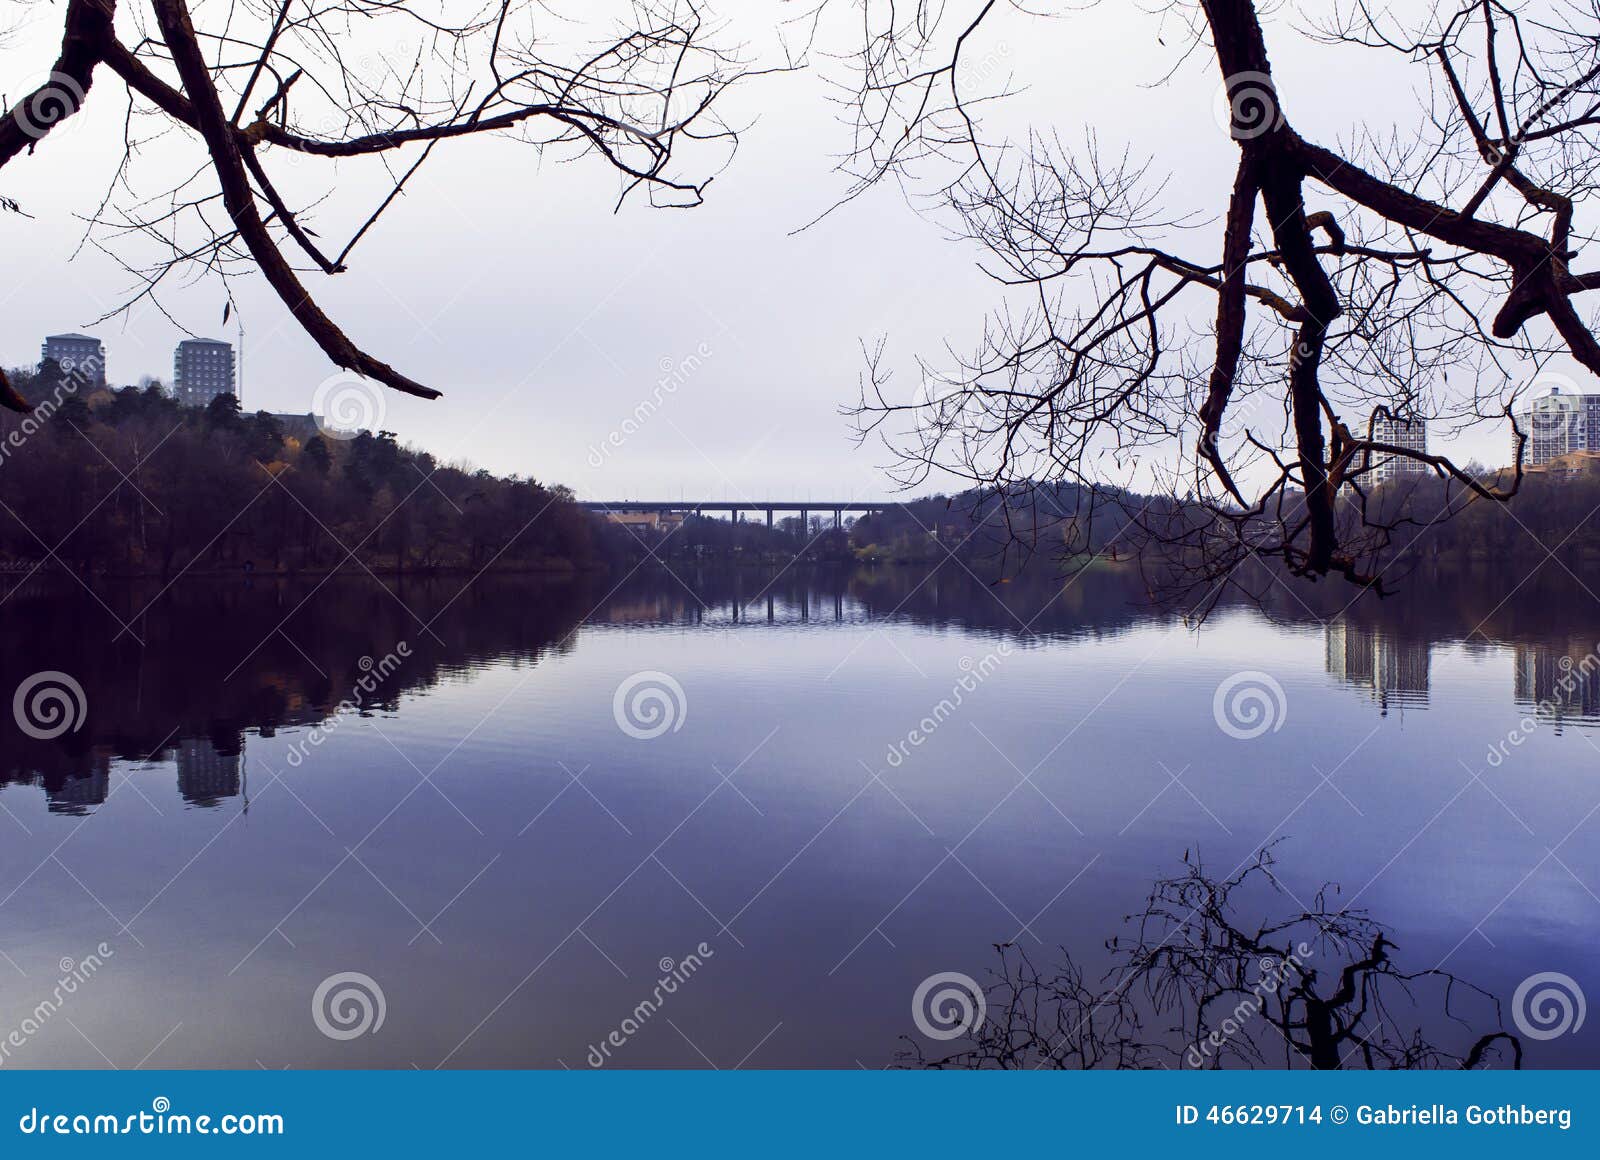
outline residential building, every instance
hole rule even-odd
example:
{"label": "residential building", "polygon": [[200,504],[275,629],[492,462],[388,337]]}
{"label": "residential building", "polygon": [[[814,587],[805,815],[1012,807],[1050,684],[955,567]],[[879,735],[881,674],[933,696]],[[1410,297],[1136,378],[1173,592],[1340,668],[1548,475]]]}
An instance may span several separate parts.
{"label": "residential building", "polygon": [[78,332],[46,336],[42,345],[41,362],[53,360],[67,378],[77,378],[80,390],[103,389],[106,385],[105,362],[105,350],[99,339]]}
{"label": "residential building", "polygon": [[[1600,451],[1600,394],[1568,394],[1554,387],[1548,394],[1531,400],[1515,415],[1516,424],[1525,440],[1524,467],[1542,467],[1562,457],[1581,452]],[[1514,458],[1517,437],[1514,432],[1512,450]]]}
{"label": "residential building", "polygon": [[191,339],[179,343],[174,354],[173,388],[177,400],[186,406],[204,407],[219,395],[235,393],[235,355],[231,344],[213,339]]}
{"label": "residential building", "polygon": [[[1374,413],[1372,423],[1372,436],[1375,441],[1423,453],[1427,453],[1427,437],[1426,422],[1422,417],[1398,414],[1380,406]],[[1372,459],[1371,480],[1376,483],[1403,477],[1426,474],[1430,469],[1421,461],[1403,456],[1375,454]]]}

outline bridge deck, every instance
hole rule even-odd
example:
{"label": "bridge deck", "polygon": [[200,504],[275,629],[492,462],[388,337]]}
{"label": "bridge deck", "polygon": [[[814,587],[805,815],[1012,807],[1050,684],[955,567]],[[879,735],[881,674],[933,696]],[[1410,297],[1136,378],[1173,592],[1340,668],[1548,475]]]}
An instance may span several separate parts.
{"label": "bridge deck", "polygon": [[619,501],[579,501],[576,506],[591,511],[618,512],[777,511],[814,511],[877,512],[906,505],[899,501],[870,502],[825,500],[787,501],[737,501],[715,500],[643,501]]}

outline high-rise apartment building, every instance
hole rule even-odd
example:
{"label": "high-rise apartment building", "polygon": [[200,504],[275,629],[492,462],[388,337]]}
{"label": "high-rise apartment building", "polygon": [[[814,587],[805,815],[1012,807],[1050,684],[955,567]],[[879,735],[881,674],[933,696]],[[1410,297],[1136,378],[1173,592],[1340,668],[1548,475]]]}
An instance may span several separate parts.
{"label": "high-rise apartment building", "polygon": [[235,355],[231,344],[213,339],[191,339],[179,343],[174,354],[173,389],[178,401],[187,406],[204,407],[221,394],[235,394]]}
{"label": "high-rise apartment building", "polygon": [[[1426,421],[1420,417],[1393,413],[1386,408],[1379,408],[1373,417],[1372,432],[1375,441],[1423,453],[1427,453],[1427,436]],[[1385,455],[1373,454],[1371,478],[1375,482],[1382,482],[1405,476],[1425,474],[1430,470],[1427,465],[1415,459],[1391,454]]]}
{"label": "high-rise apartment building", "polygon": [[106,387],[105,350],[101,342],[92,336],[76,333],[47,335],[41,347],[41,362],[53,361],[68,380],[75,380],[80,390],[100,389]]}
{"label": "high-rise apartment building", "polygon": [[[1517,425],[1527,442],[1524,452],[1524,467],[1537,467],[1563,456],[1583,451],[1600,451],[1600,394],[1565,394],[1557,388],[1546,395],[1530,400],[1515,416]],[[1515,455],[1516,437],[1514,432],[1512,450]]]}

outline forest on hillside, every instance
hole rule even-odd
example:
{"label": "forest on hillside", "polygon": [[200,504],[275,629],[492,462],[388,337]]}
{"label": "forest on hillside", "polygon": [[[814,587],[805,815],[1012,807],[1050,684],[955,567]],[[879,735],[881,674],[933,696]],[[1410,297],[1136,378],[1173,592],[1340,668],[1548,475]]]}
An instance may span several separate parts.
{"label": "forest on hillside", "polygon": [[[1181,540],[1163,558],[1140,533],[1156,514],[1177,529],[1187,524],[1185,503],[1111,489],[1042,483],[1006,498],[978,490],[906,500],[834,528],[828,514],[764,524],[689,516],[654,529],[618,528],[581,510],[566,487],[439,461],[384,431],[342,432],[319,428],[314,418],[242,413],[234,395],[221,396],[205,409],[183,407],[157,383],[89,392],[51,391],[50,367],[10,373],[45,403],[33,415],[0,414],[0,567],[13,571],[53,563],[83,574],[172,576],[241,570],[277,574],[336,571],[568,570],[714,557],[766,561],[799,557],[813,562],[924,565],[955,558],[1008,571],[1027,565],[1069,569],[1090,561],[1125,562],[1142,551],[1144,567],[1165,571],[1183,563]],[[1600,458],[1582,457],[1557,469],[1529,471],[1511,502],[1473,501],[1428,475],[1370,488],[1367,514],[1344,513],[1350,521],[1393,525],[1372,555],[1371,567],[1393,578],[1444,567],[1521,576],[1529,554],[1579,569],[1600,564]]]}
{"label": "forest on hillside", "polygon": [[64,396],[30,415],[0,414],[0,565],[14,569],[52,562],[84,574],[172,576],[217,571],[297,572],[368,568],[386,571],[499,568],[574,569],[596,562],[591,523],[563,488],[436,461],[429,453],[400,445],[392,432],[324,432],[310,416],[289,423],[266,412],[242,414],[235,395],[220,395],[208,408],[186,408],[155,384]]}

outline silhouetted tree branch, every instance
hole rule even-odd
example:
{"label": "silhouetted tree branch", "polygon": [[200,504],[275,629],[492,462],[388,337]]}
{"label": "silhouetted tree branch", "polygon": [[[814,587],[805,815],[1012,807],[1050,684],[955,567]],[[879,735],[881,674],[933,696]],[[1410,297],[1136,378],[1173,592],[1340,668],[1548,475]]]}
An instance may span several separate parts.
{"label": "silhouetted tree branch", "polygon": [[1231,192],[1218,207],[1184,201],[1190,191],[1096,129],[1068,145],[1051,125],[1005,135],[985,114],[1012,94],[986,64],[1007,45],[1063,32],[1063,68],[1071,67],[1073,12],[986,0],[892,5],[863,0],[864,35],[846,105],[856,136],[846,201],[881,181],[938,180],[937,204],[982,251],[1006,298],[974,348],[909,401],[873,363],[857,414],[861,432],[883,434],[908,485],[945,471],[1009,498],[1044,484],[1095,486],[1117,471],[1174,500],[1140,520],[1146,542],[1186,560],[1196,587],[1215,592],[1247,557],[1265,557],[1310,580],[1334,574],[1380,594],[1386,589],[1378,557],[1398,528],[1373,517],[1367,501],[1381,460],[1410,459],[1447,484],[1442,519],[1471,502],[1509,500],[1522,482],[1524,433],[1512,421],[1513,466],[1495,480],[1477,477],[1444,455],[1402,447],[1374,435],[1370,417],[1381,412],[1458,427],[1508,420],[1532,369],[1559,353],[1600,375],[1600,343],[1577,301],[1600,277],[1570,269],[1588,239],[1578,221],[1595,203],[1600,91],[1600,22],[1589,4],[1557,4],[1546,19],[1493,0],[1456,0],[1398,13],[1345,4],[1303,33],[1341,65],[1362,50],[1390,54],[1438,79],[1412,125],[1395,134],[1354,123],[1338,150],[1303,135],[1280,93],[1262,24],[1267,8],[1250,0],[1212,0],[1161,9],[1164,24],[1188,21],[1189,54],[1206,56],[1220,77],[1236,163]]}
{"label": "silhouetted tree branch", "polygon": [[[133,300],[152,295],[173,270],[189,267],[223,275],[258,269],[300,325],[334,363],[403,392],[431,399],[439,394],[368,354],[319,308],[285,252],[292,249],[327,276],[343,272],[351,250],[440,143],[487,134],[509,135],[543,153],[595,157],[620,175],[623,195],[642,186],[657,204],[698,205],[715,169],[736,143],[736,132],[715,114],[717,98],[749,72],[709,41],[711,34],[697,0],[641,0],[586,7],[588,26],[616,28],[593,42],[547,4],[524,0],[421,8],[375,0],[260,0],[191,10],[188,0],[149,0],[155,27],[146,34],[146,6],[107,0],[66,0],[60,51],[48,80],[0,115],[0,167],[49,143],[50,132],[85,105],[96,82],[110,75],[128,90],[134,112],[152,112],[161,125],[148,139],[135,136],[130,115],[125,157],[93,227],[112,242],[142,238],[170,251],[154,265],[127,266],[144,285]],[[306,215],[271,177],[278,159],[388,158],[409,149],[416,155],[394,177],[392,188],[333,259],[324,252]],[[167,167],[168,192],[133,188],[128,172],[141,145],[177,124],[202,146],[204,163],[193,173]],[[0,406],[28,409],[8,382],[0,381]],[[693,146],[687,166],[673,164],[685,144]],[[723,149],[701,156],[706,142]]]}

